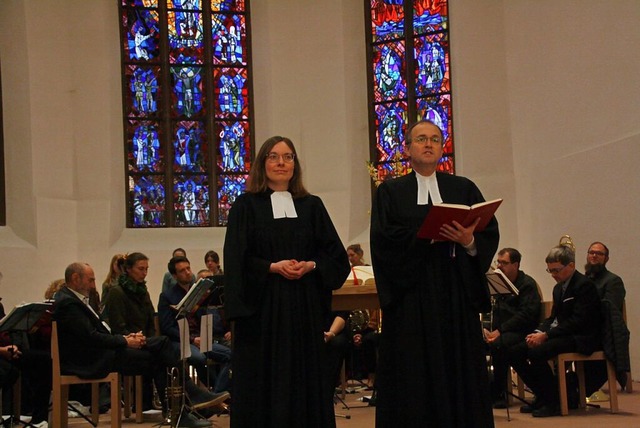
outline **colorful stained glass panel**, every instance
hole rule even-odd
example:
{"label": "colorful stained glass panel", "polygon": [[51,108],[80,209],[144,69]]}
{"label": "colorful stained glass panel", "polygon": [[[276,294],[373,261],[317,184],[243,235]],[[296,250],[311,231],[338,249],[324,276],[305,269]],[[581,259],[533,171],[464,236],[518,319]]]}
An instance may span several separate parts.
{"label": "colorful stained glass panel", "polygon": [[415,75],[416,77],[416,95],[420,96],[451,91],[450,78],[449,55],[447,35],[442,33],[437,34],[416,38],[414,44],[416,63]]}
{"label": "colorful stained glass panel", "polygon": [[247,76],[247,69],[241,68],[217,68],[213,70],[214,78],[215,108],[215,118],[228,118],[233,117],[243,119],[247,119],[249,114],[248,105],[248,87],[246,86]]}
{"label": "colorful stained glass panel", "polygon": [[407,94],[405,64],[404,58],[405,48],[404,42],[398,42],[373,46],[373,66],[374,88],[374,98],[375,102],[405,98]]}
{"label": "colorful stained glass panel", "polygon": [[173,117],[182,116],[189,118],[199,116],[203,109],[203,85],[201,73],[202,67],[179,66],[169,68],[172,75],[173,92],[172,90],[172,113]]}
{"label": "colorful stained glass panel", "polygon": [[213,64],[233,64],[246,65],[245,52],[247,51],[246,46],[247,41],[246,36],[245,16],[240,15],[214,14],[212,17]]}
{"label": "colorful stained glass panel", "polygon": [[173,167],[175,172],[206,172],[207,168],[208,146],[204,123],[197,121],[181,121],[174,124],[173,135],[173,146],[174,154]]}
{"label": "colorful stained glass panel", "polygon": [[176,9],[197,10],[201,10],[202,6],[202,0],[167,0],[167,9]]}
{"label": "colorful stained glass panel", "polygon": [[165,190],[162,183],[164,179],[163,176],[148,176],[144,177],[129,177],[129,196],[131,200],[129,206],[132,210],[133,227],[161,227],[166,225],[165,210]]}
{"label": "colorful stained glass panel", "polygon": [[158,0],[122,0],[122,5],[125,6],[143,7],[156,8],[158,7]]}
{"label": "colorful stained glass panel", "polygon": [[404,136],[407,120],[407,102],[400,102],[396,103],[375,105],[376,122],[375,120],[378,161],[386,161],[390,160],[399,152],[404,141]]}
{"label": "colorful stained glass panel", "polygon": [[210,226],[210,218],[209,187],[206,175],[200,175],[196,176],[180,176],[174,178],[173,191],[175,223],[176,226]]}
{"label": "colorful stained glass panel", "polygon": [[157,122],[145,121],[140,122],[136,121],[129,121],[127,128],[127,136],[129,144],[128,157],[128,167],[130,172],[159,172],[164,170],[163,154],[160,143],[159,128]]}
{"label": "colorful stained glass panel", "polygon": [[211,10],[215,12],[224,11],[228,11],[241,12],[245,11],[245,0],[211,0]]}
{"label": "colorful stained glass panel", "polygon": [[220,175],[218,178],[218,221],[220,225],[226,225],[227,223],[229,211],[238,196],[245,191],[248,175]]}
{"label": "colorful stained glass panel", "polygon": [[372,42],[387,41],[404,37],[404,19],[403,0],[371,0],[370,6],[372,26]]}
{"label": "colorful stained glass panel", "polygon": [[226,172],[247,172],[250,168],[250,149],[249,122],[237,121],[239,122],[219,122],[220,133],[215,139],[219,150],[217,154],[217,165],[220,170]]}
{"label": "colorful stained glass panel", "polygon": [[126,15],[123,16],[123,23],[126,33],[126,39],[124,45],[125,53],[130,60],[147,61],[157,59],[159,55],[159,37],[160,33],[158,25],[158,14],[157,10],[136,9],[126,9]]}
{"label": "colorful stained glass panel", "polygon": [[125,72],[128,85],[128,89],[126,96],[127,116],[152,117],[157,115],[158,109],[159,95],[160,87],[158,84],[158,78],[160,71],[160,66],[147,67],[145,66],[128,65]]}
{"label": "colorful stained glass panel", "polygon": [[434,32],[446,30],[448,25],[448,0],[413,0],[413,18],[414,34],[421,34],[429,32]]}
{"label": "colorful stained glass panel", "polygon": [[167,12],[168,22],[169,48],[170,63],[177,63],[202,64],[204,51],[203,42],[203,33],[202,14],[196,12],[171,11]]}

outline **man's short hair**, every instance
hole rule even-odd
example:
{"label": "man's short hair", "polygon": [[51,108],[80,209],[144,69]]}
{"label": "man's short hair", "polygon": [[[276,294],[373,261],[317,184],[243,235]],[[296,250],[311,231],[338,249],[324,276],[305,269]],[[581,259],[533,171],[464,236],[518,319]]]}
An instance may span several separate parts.
{"label": "man's short hair", "polygon": [[414,123],[407,128],[405,132],[405,145],[408,146],[411,144],[411,133],[413,129],[417,126],[421,124],[426,124],[424,123],[430,124],[434,126],[438,129],[443,140],[442,144],[444,145],[444,133],[442,129],[433,121],[428,119],[423,119]]}
{"label": "man's short hair", "polygon": [[188,258],[187,258],[183,256],[177,256],[175,257],[171,257],[171,259],[167,265],[167,268],[169,268],[169,272],[172,276],[176,274],[176,265],[179,263],[183,263],[185,262],[191,264],[191,263]]}
{"label": "man's short hair", "polygon": [[72,276],[74,273],[78,273],[81,278],[86,268],[86,267],[90,266],[86,263],[78,262],[74,262],[67,266],[65,270],[65,283],[68,284],[71,282]]}
{"label": "man's short hair", "polygon": [[546,263],[551,263],[558,262],[565,266],[572,262],[575,263],[575,251],[570,247],[566,245],[559,245],[552,248],[549,253],[545,259]]}
{"label": "man's short hair", "polygon": [[185,262],[190,264],[189,260],[184,256],[177,256],[171,258],[168,264],[168,268],[169,272],[173,275],[176,275],[177,271],[176,270],[176,265],[179,263]]}
{"label": "man's short hair", "polygon": [[522,257],[520,252],[516,249],[508,247],[501,249],[498,253],[499,255],[508,254],[511,263],[519,263],[520,265],[521,259]]}

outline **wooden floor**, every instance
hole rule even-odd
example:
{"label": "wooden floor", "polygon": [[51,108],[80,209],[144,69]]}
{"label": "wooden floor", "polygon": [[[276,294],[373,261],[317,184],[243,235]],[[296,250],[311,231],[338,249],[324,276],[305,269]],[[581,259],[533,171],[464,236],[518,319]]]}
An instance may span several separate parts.
{"label": "wooden floor", "polygon": [[[494,419],[496,428],[566,428],[579,426],[586,427],[626,428],[640,426],[640,384],[634,381],[634,393],[618,393],[620,413],[610,414],[608,407],[608,402],[601,403],[601,409],[589,407],[585,410],[571,410],[569,416],[548,418],[534,418],[529,414],[520,414],[518,405],[513,405],[510,409],[510,422],[507,418],[507,410],[494,410]],[[359,399],[371,392],[355,392],[346,396],[346,403],[350,408],[345,410],[340,402],[336,404],[336,414],[349,415],[349,419],[336,416],[337,428],[364,428],[375,427],[375,408],[368,406]],[[149,428],[157,425],[161,420],[160,415],[146,416],[143,424],[137,424],[132,419],[124,420],[122,426],[127,427]],[[230,426],[229,416],[216,416],[211,419],[214,428],[226,428]],[[90,425],[81,419],[72,417],[69,421],[69,427],[89,427]],[[101,415],[99,427],[106,427],[110,425],[108,413],[107,415]]]}

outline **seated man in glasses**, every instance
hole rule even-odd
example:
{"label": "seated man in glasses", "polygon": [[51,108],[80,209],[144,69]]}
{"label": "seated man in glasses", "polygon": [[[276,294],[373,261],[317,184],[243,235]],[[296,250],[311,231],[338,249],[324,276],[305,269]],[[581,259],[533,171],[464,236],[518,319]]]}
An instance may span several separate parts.
{"label": "seated man in glasses", "polygon": [[507,359],[508,349],[517,344],[523,342],[527,334],[531,332],[538,324],[540,317],[541,298],[536,281],[520,269],[521,253],[513,248],[504,248],[498,252],[496,265],[515,286],[520,294],[496,295],[492,313],[492,320],[491,331],[485,329],[485,341],[490,345],[493,369],[493,381],[491,385],[491,391],[494,408],[505,408],[507,404],[505,395],[509,365]]}
{"label": "seated man in glasses", "polygon": [[551,315],[541,323],[538,329],[526,336],[524,341],[514,346],[510,352],[510,364],[529,387],[536,397],[532,405],[521,406],[522,413],[532,413],[534,417],[560,416],[558,385],[557,380],[548,363],[549,359],[561,353],[577,352],[589,355],[601,346],[600,303],[595,284],[575,269],[575,251],[569,246],[561,245],[551,249],[546,258],[547,270],[556,282],[553,292],[553,305]]}

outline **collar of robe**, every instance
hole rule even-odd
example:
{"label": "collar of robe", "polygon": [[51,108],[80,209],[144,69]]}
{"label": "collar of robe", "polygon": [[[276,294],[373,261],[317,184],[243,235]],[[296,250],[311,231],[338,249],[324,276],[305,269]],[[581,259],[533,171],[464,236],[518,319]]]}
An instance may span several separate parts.
{"label": "collar of robe", "polygon": [[418,188],[417,197],[417,205],[428,205],[430,195],[432,204],[439,204],[443,202],[440,194],[435,172],[429,176],[423,176],[416,172],[416,176]]}
{"label": "collar of robe", "polygon": [[274,219],[285,218],[297,218],[297,212],[296,212],[291,193],[287,191],[275,191],[271,194],[271,198],[272,210]]}

